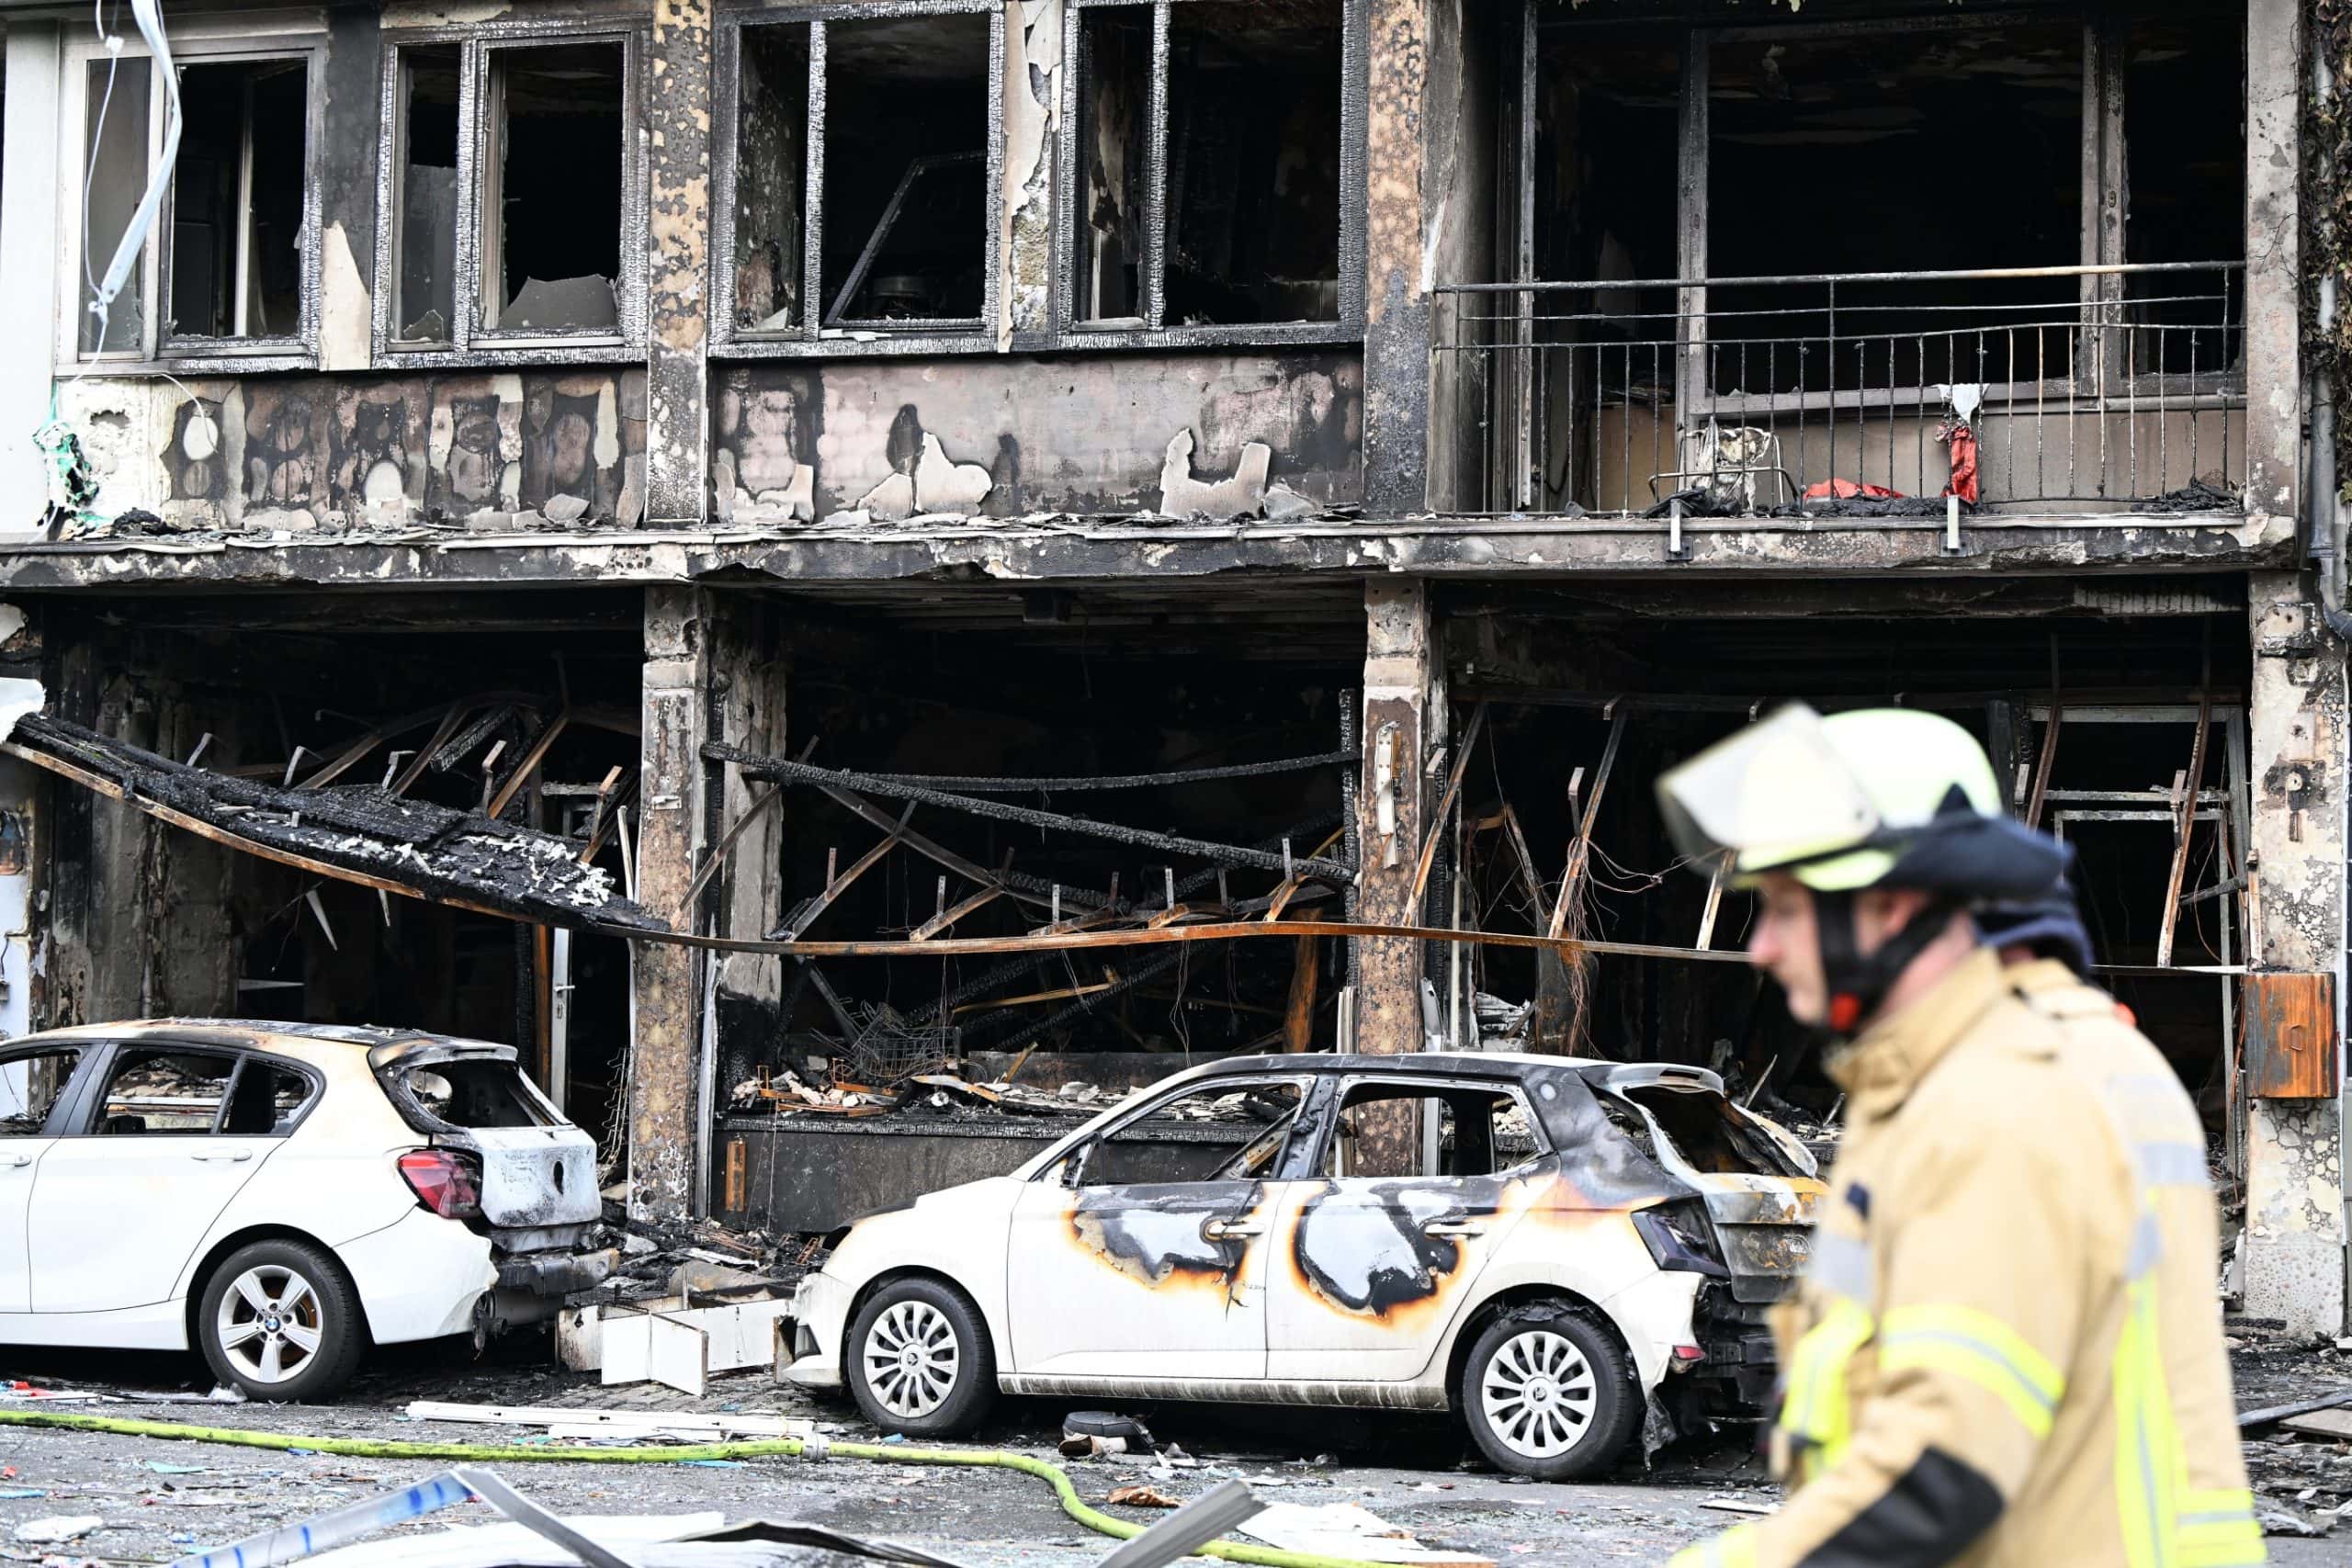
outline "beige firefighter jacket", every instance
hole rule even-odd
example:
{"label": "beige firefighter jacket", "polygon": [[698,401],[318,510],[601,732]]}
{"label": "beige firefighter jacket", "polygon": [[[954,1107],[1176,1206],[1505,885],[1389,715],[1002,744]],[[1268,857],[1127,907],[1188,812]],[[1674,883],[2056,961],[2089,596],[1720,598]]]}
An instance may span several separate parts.
{"label": "beige firefighter jacket", "polygon": [[1679,1553],[1672,1567],[1826,1568],[1883,1563],[2007,1568],[2225,1568],[2266,1560],[2239,1450],[2213,1277],[2218,1238],[2200,1122],[2169,1066],[2105,996],[2051,962],[2004,971],[1994,953],[1980,950],[1917,1002],[1874,1024],[1827,1064],[1849,1097],[1846,1129],[1800,1292],[1775,1310],[1784,1393],[1771,1440],[1792,1493],[1777,1514]]}

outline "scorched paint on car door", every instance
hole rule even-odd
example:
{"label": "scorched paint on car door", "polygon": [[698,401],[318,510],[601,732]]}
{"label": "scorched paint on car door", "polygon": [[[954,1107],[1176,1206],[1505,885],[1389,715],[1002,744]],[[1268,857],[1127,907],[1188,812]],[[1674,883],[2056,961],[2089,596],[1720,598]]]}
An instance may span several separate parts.
{"label": "scorched paint on car door", "polygon": [[[1525,1213],[1525,1183],[1512,1168],[1535,1152],[1531,1121],[1512,1089],[1503,1086],[1358,1081],[1347,1084],[1340,1113],[1315,1158],[1316,1178],[1285,1183],[1278,1219],[1279,1261],[1270,1272],[1268,1376],[1278,1380],[1406,1381],[1425,1369],[1505,1233]],[[1404,1131],[1402,1154],[1396,1138],[1372,1136],[1374,1127]]]}
{"label": "scorched paint on car door", "polygon": [[216,1133],[235,1055],[166,1047],[117,1048],[101,1093],[79,1135],[61,1138],[40,1161],[30,1205],[31,1303],[35,1313],[104,1312],[164,1302],[217,1217],[277,1145],[272,1138]]}
{"label": "scorched paint on car door", "polygon": [[1300,1083],[1284,1079],[1221,1084],[1143,1107],[1027,1183],[1015,1206],[1008,1263],[1008,1302],[1014,1370],[1023,1374],[1114,1378],[1257,1379],[1265,1373],[1272,1189],[1262,1178],[1274,1169],[1303,1098]]}

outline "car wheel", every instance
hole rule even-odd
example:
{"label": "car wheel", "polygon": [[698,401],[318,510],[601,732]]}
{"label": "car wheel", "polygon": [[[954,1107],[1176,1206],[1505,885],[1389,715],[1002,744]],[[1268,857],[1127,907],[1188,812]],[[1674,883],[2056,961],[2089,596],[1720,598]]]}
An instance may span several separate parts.
{"label": "car wheel", "polygon": [[1463,1371],[1459,1404],[1475,1441],[1488,1460],[1505,1471],[1546,1482],[1589,1478],[1612,1465],[1638,1432],[1643,1411],[1623,1350],[1612,1332],[1568,1306],[1549,1303],[1508,1311],[1487,1325],[1474,1343]]}
{"label": "car wheel", "polygon": [[976,1427],[997,1394],[992,1350],[978,1310],[963,1293],[933,1279],[906,1278],[883,1285],[862,1306],[852,1322],[843,1358],[851,1393],[866,1418],[882,1431],[925,1437],[962,1436]]}
{"label": "car wheel", "polygon": [[252,1243],[229,1255],[211,1273],[200,1296],[195,1326],[203,1354],[216,1377],[256,1400],[285,1403],[315,1401],[330,1396],[351,1379],[365,1346],[356,1290],[334,1259],[315,1247],[285,1239]]}

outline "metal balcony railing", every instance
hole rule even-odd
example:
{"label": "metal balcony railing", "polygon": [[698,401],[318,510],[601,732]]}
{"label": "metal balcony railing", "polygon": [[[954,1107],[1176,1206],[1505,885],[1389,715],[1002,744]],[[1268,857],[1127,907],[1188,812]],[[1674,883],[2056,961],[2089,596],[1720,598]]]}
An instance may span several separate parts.
{"label": "metal balcony railing", "polygon": [[1816,516],[1943,515],[1955,494],[1966,510],[2053,514],[2240,510],[2245,452],[2242,262],[1441,286],[1437,351],[1441,389],[1487,413],[1487,509],[1497,513]]}

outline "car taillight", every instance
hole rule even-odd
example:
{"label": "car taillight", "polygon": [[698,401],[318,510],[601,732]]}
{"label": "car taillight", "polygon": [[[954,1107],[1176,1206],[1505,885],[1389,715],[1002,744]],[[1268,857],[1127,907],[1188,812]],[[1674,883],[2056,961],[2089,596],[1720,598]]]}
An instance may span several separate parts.
{"label": "car taillight", "polygon": [[1669,1202],[1634,1213],[1631,1217],[1660,1269],[1695,1272],[1715,1279],[1728,1279],[1731,1274],[1723,1262],[1713,1227],[1702,1205],[1696,1202]]}
{"label": "car taillight", "polygon": [[402,1154],[397,1161],[400,1172],[425,1208],[443,1217],[459,1220],[478,1218],[481,1214],[479,1169],[469,1156],[437,1149],[420,1149]]}

